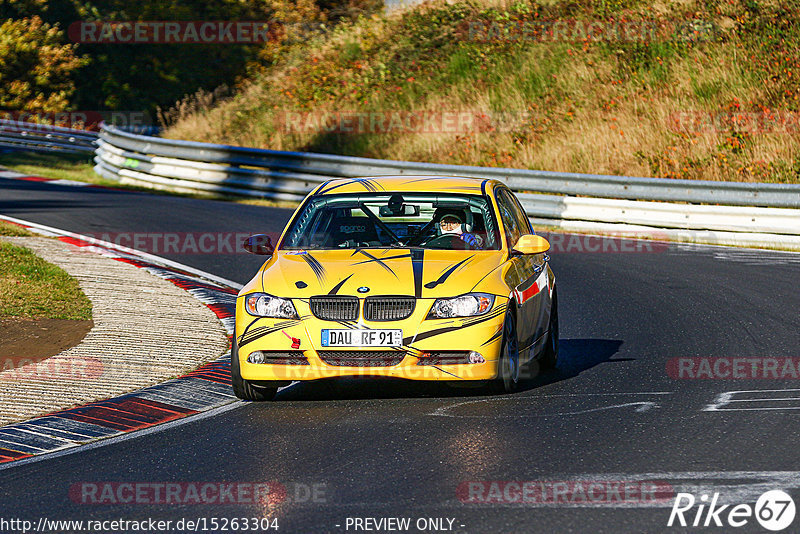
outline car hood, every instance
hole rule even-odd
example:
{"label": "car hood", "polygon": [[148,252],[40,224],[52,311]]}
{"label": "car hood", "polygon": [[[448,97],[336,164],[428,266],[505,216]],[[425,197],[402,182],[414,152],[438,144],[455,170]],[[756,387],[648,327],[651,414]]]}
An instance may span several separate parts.
{"label": "car hood", "polygon": [[411,295],[420,298],[434,298],[457,295],[472,291],[480,281],[503,263],[504,257],[502,251],[459,251],[420,249],[392,248],[388,249],[370,249],[315,251],[278,251],[264,266],[261,272],[261,281],[264,292],[277,296],[299,298],[323,294],[353,295],[363,297],[374,295]]}

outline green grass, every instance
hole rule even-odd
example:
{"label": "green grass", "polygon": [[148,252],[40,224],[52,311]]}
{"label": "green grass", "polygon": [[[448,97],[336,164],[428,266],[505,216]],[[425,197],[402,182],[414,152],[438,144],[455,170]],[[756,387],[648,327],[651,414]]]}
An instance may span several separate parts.
{"label": "green grass", "polygon": [[30,232],[24,228],[7,222],[0,219],[0,236],[26,237],[35,235]]}
{"label": "green grass", "polygon": [[88,320],[92,318],[92,304],[80,288],[77,281],[60,268],[45,261],[34,254],[30,250],[0,241],[0,318],[13,317]]}
{"label": "green grass", "polygon": [[0,164],[14,171],[29,175],[55,179],[62,179],[79,181],[102,185],[112,185],[110,181],[102,179],[93,170],[93,164],[89,156],[61,154],[18,152],[0,154]]}

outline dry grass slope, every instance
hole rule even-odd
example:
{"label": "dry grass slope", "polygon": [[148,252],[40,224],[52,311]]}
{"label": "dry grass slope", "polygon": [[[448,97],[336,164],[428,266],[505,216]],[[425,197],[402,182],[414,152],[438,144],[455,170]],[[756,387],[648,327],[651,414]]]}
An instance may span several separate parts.
{"label": "dry grass slope", "polygon": [[[227,98],[195,97],[168,113],[168,137],[285,150],[303,150],[394,159],[581,172],[714,180],[800,182],[800,126],[797,113],[800,94],[800,1],[792,0],[780,3],[751,0],[692,1],[651,3],[635,0],[489,3],[458,1],[451,3],[437,1],[398,14],[360,18],[309,41],[285,46],[280,60]],[[328,132],[321,114],[370,112],[397,118],[413,112],[468,114],[471,127],[416,131],[411,128],[366,127],[349,132]],[[583,37],[578,31],[594,21],[606,29],[600,38]],[[287,126],[286,112],[312,113],[299,122]],[[524,28],[539,29],[523,35]]]}

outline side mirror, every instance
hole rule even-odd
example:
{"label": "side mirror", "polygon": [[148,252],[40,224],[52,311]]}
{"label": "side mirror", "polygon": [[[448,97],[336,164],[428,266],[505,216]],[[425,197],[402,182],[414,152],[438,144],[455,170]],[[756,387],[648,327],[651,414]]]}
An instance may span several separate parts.
{"label": "side mirror", "polygon": [[258,255],[272,255],[274,251],[274,247],[271,240],[271,237],[264,234],[255,234],[257,235],[252,235],[246,238],[243,243],[243,247],[247,252]]}
{"label": "side mirror", "polygon": [[546,252],[550,249],[550,244],[546,239],[540,236],[531,234],[527,234],[521,236],[517,242],[512,248],[513,251],[525,255],[538,254]]}

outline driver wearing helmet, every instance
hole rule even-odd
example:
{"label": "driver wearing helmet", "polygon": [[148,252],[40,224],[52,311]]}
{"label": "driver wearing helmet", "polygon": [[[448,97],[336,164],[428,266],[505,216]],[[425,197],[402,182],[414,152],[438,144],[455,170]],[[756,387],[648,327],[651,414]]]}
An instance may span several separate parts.
{"label": "driver wearing helmet", "polygon": [[438,229],[442,235],[452,235],[457,236],[468,245],[472,248],[480,248],[482,245],[482,239],[478,236],[470,232],[471,229],[468,224],[465,232],[463,214],[456,210],[448,210],[439,213]]}

